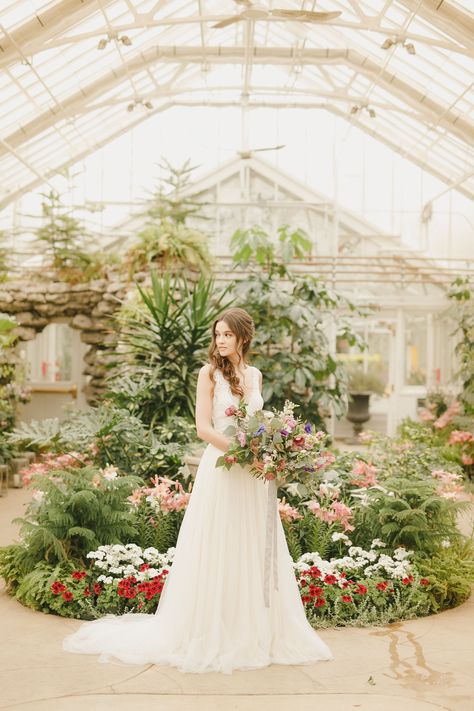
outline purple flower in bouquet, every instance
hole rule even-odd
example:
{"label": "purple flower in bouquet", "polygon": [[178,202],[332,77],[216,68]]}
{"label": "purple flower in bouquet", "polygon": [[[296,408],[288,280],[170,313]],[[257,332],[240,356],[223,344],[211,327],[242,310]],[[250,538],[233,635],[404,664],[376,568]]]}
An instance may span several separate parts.
{"label": "purple flower in bouquet", "polygon": [[253,437],[259,436],[261,434],[265,431],[265,427],[262,423],[262,425],[260,425],[258,429],[254,432],[252,434]]}
{"label": "purple flower in bouquet", "polygon": [[312,430],[312,426],[311,423],[307,422],[305,423],[304,429],[306,433],[310,434]]}

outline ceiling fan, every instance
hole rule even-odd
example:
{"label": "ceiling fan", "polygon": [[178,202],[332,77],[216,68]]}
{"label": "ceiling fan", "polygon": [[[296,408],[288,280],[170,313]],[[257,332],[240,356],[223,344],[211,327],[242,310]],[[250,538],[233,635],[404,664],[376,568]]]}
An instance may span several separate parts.
{"label": "ceiling fan", "polygon": [[342,14],[340,11],[328,12],[316,12],[300,10],[275,9],[271,10],[265,5],[259,2],[253,3],[249,0],[234,0],[236,4],[241,5],[245,8],[240,14],[229,17],[211,26],[213,28],[223,28],[235,23],[247,20],[257,20],[276,19],[316,23],[324,23],[336,18]]}
{"label": "ceiling fan", "polygon": [[271,147],[264,147],[252,149],[244,150],[237,151],[237,155],[243,160],[247,160],[251,158],[253,153],[261,151],[266,151],[279,150],[285,147],[285,144],[275,146]]}

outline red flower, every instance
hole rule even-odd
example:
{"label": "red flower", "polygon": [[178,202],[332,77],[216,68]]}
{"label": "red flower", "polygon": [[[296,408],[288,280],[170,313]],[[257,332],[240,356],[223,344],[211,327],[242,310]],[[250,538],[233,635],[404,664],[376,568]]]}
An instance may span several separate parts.
{"label": "red flower", "polygon": [[316,607],[320,607],[324,605],[325,605],[326,601],[324,598],[320,597],[315,600],[314,605]]}
{"label": "red flower", "polygon": [[367,593],[367,588],[366,586],[362,584],[358,584],[355,593],[358,594],[362,595]]}
{"label": "red flower", "polygon": [[126,597],[130,599],[136,598],[137,592],[135,588],[130,588],[130,590],[126,593]]}
{"label": "red flower", "polygon": [[309,595],[303,595],[301,598],[303,603],[306,603],[311,601],[311,596]]}
{"label": "red flower", "polygon": [[53,594],[57,595],[65,591],[66,590],[66,586],[62,583],[60,581],[56,581],[51,585],[51,589],[53,593]]}
{"label": "red flower", "polygon": [[170,572],[169,571],[168,569],[163,569],[161,575],[166,575]]}
{"label": "red flower", "polygon": [[314,577],[321,577],[321,572],[318,567],[314,566],[312,566],[309,570],[308,572]]}
{"label": "red flower", "polygon": [[343,589],[345,589],[350,586],[349,585],[348,581],[344,581],[341,585],[342,590]]}
{"label": "red flower", "polygon": [[93,590],[96,595],[99,595],[102,591],[102,587],[100,584],[96,583],[95,583],[93,587]]}
{"label": "red flower", "polygon": [[388,582],[384,581],[376,584],[376,589],[379,590],[384,591],[386,590],[388,586]]}
{"label": "red flower", "polygon": [[319,586],[315,586],[311,585],[309,589],[310,594],[312,597],[316,596],[316,597],[321,595],[323,591],[323,588]]}
{"label": "red flower", "polygon": [[326,574],[324,578],[324,582],[330,585],[332,585],[336,583],[337,582],[337,578],[335,575],[331,574]]}
{"label": "red flower", "polygon": [[73,571],[72,574],[72,578],[76,580],[80,580],[84,577],[86,576],[86,571]]}
{"label": "red flower", "polygon": [[150,565],[146,563],[144,563],[139,567],[140,572],[143,572],[149,569],[150,567]]}
{"label": "red flower", "polygon": [[301,578],[300,581],[300,585],[303,587],[308,584],[306,579],[305,578]]}
{"label": "red flower", "polygon": [[86,587],[83,594],[86,598],[87,597],[91,595],[91,591],[90,591],[89,587]]}
{"label": "red flower", "polygon": [[69,602],[70,601],[73,599],[73,595],[70,591],[66,591],[62,593],[62,597],[65,598],[63,599]]}
{"label": "red flower", "polygon": [[405,585],[409,585],[413,580],[414,579],[412,575],[409,576],[402,579],[402,583]]}
{"label": "red flower", "polygon": [[342,599],[343,602],[352,602],[352,597],[349,595],[342,595],[341,599]]}
{"label": "red flower", "polygon": [[429,579],[425,578],[423,578],[420,580],[420,584],[424,586],[425,586],[429,585]]}

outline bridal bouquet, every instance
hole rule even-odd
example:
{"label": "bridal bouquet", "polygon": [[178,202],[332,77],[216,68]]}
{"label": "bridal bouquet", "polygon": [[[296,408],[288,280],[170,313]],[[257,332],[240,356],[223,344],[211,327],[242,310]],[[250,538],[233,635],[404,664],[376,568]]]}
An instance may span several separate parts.
{"label": "bridal bouquet", "polygon": [[322,452],[322,445],[327,436],[324,431],[316,431],[311,423],[303,421],[294,415],[295,404],[286,399],[283,410],[261,410],[249,415],[245,403],[242,399],[238,407],[232,405],[225,410],[227,416],[235,418],[235,423],[226,428],[225,434],[233,437],[233,441],[226,454],[219,457],[216,462],[216,466],[222,466],[229,470],[234,464],[249,465],[251,473],[256,477],[269,480],[278,479],[283,482],[301,481],[303,483],[328,464],[327,458]]}

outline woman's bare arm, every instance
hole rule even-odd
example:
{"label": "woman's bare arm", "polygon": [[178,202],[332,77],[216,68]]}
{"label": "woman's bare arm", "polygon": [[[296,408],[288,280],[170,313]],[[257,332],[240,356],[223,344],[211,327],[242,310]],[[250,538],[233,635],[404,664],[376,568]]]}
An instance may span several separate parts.
{"label": "woman's bare arm", "polygon": [[215,430],[211,422],[212,403],[211,394],[211,381],[209,377],[210,364],[206,364],[200,369],[198,377],[196,395],[196,403],[195,420],[197,437],[215,446],[226,453],[232,441],[225,435]]}

